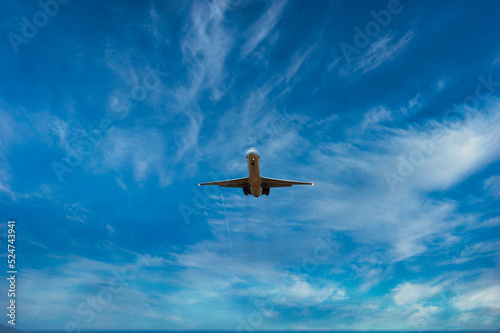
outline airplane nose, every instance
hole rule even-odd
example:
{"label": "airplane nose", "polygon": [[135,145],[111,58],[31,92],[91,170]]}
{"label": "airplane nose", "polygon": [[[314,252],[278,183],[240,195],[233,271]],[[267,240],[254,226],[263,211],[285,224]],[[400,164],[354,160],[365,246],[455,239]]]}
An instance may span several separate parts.
{"label": "airplane nose", "polygon": [[250,154],[254,154],[258,157],[260,157],[260,153],[258,151],[255,147],[251,147],[251,148],[247,150],[246,155],[247,158]]}

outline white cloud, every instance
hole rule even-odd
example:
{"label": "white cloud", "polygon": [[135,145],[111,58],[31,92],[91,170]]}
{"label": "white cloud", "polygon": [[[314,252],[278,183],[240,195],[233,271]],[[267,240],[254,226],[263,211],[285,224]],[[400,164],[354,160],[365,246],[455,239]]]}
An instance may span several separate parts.
{"label": "white cloud", "polygon": [[119,187],[126,191],[128,191],[128,189],[126,185],[120,177],[118,177],[115,179]]}
{"label": "white cloud", "polygon": [[405,103],[393,110],[389,107],[384,105],[377,106],[370,109],[364,114],[360,124],[360,130],[363,131],[368,129],[379,130],[385,129],[383,128],[389,126],[389,122],[404,120],[409,117],[414,116],[420,111],[424,104],[422,96],[418,93]]}
{"label": "white cloud", "polygon": [[435,314],[439,313],[441,309],[439,307],[430,305],[431,306],[425,306],[420,304],[416,304],[411,307],[411,313],[408,318],[408,323],[411,328],[416,328],[420,330],[425,330],[428,326],[433,324],[433,318],[432,318]]}
{"label": "white cloud", "polygon": [[440,91],[446,88],[448,84],[448,81],[446,79],[442,78],[443,79],[439,79],[436,84],[437,91]]}
{"label": "white cloud", "polygon": [[436,295],[442,291],[443,287],[442,285],[422,284],[416,284],[407,282],[397,286],[393,291],[394,293],[393,298],[397,305],[403,305],[417,303],[421,301]]}
{"label": "white cloud", "polygon": [[[249,147],[254,146],[265,152],[267,162],[263,168],[273,161],[280,163],[275,157],[282,157],[285,152],[294,150],[296,152],[303,149],[307,142],[300,137],[299,131],[307,122],[307,118],[284,112],[280,112],[273,108],[270,95],[276,83],[272,81],[260,87],[249,90],[243,101],[235,108],[228,110],[220,119],[214,137],[201,148],[205,155],[211,156],[218,155],[225,165],[212,166],[219,170],[225,167],[225,171],[237,174],[246,172],[244,161],[241,157]],[[232,140],[227,140],[228,136]]]}
{"label": "white cloud", "polygon": [[222,98],[226,89],[225,79],[228,75],[225,65],[226,59],[232,49],[234,40],[231,30],[226,27],[225,14],[229,4],[225,1],[214,1],[212,2],[194,2],[191,10],[190,21],[185,24],[180,43],[187,80],[184,84],[180,83],[174,88],[167,92],[172,98],[170,109],[183,118],[177,121],[180,126],[176,126],[176,143],[177,149],[174,155],[174,162],[178,163],[182,160],[190,160],[193,164],[187,164],[184,169],[192,172],[196,167],[196,162],[200,159],[200,154],[198,138],[204,117],[198,105],[198,100],[203,92],[209,90],[212,101],[217,101]]}
{"label": "white cloud", "polygon": [[282,13],[287,3],[287,0],[281,0],[277,1],[274,1],[271,6],[261,18],[249,28],[246,34],[248,38],[241,50],[241,58],[245,58],[266,38],[275,26],[279,21]]}
{"label": "white cloud", "polygon": [[[471,112],[468,118],[462,123],[456,127],[442,127],[438,125],[429,131],[413,134],[411,139],[405,142],[407,149],[407,153],[402,155],[408,161],[413,158],[415,171],[405,182],[409,181],[412,187],[422,190],[443,190],[459,182],[479,168],[497,159],[500,154],[500,139],[495,133],[500,123],[500,117],[496,109],[500,106],[492,105],[485,113]],[[402,163],[394,161],[394,165]],[[419,157],[424,157],[421,163]]]}
{"label": "white cloud", "polygon": [[[108,263],[75,256],[60,258],[54,256],[46,258],[59,265],[52,265],[50,270],[24,269],[23,279],[19,281],[20,289],[29,290],[29,293],[19,293],[19,299],[24,305],[24,311],[33,321],[20,324],[23,329],[56,329],[63,330],[66,324],[71,321],[75,322],[81,330],[98,329],[128,329],[126,318],[134,317],[139,327],[146,329],[155,329],[149,318],[157,318],[170,327],[185,328],[182,315],[190,313],[180,311],[176,305],[169,302],[163,297],[174,282],[168,270],[168,259],[148,254],[136,254],[126,250],[119,250],[118,252],[108,251],[107,255],[119,254]],[[51,299],[51,307],[41,307],[42,302]],[[141,308],[141,315],[137,316],[137,307]],[[109,321],[110,317],[115,319],[119,322]],[[150,293],[149,288],[158,292]],[[50,315],[56,313],[58,316]]]}
{"label": "white cloud", "polygon": [[133,129],[126,129],[114,128],[108,131],[105,138],[93,155],[89,156],[89,168],[96,172],[108,172],[112,170],[120,173],[131,170],[136,181],[141,182],[151,175],[155,175],[158,177],[160,186],[166,186],[170,184],[172,177],[168,169],[171,164],[167,160],[167,154],[171,152],[163,136],[155,129],[151,129],[138,127]]}
{"label": "white cloud", "polygon": [[456,308],[461,311],[469,311],[481,309],[488,309],[492,311],[495,315],[500,315],[500,284],[496,284],[490,286],[468,292],[468,293],[459,296],[454,299],[453,303]]}
{"label": "white cloud", "polygon": [[162,25],[162,19],[161,14],[156,8],[154,3],[152,3],[150,8],[149,11],[149,18],[150,22],[147,26],[148,32],[155,38],[156,42],[160,42],[159,44],[161,45],[161,42],[168,42],[165,38],[161,32],[166,28]]}
{"label": "white cloud", "polygon": [[111,225],[107,224],[105,226],[108,231],[109,235],[113,235],[115,232],[115,230]]}
{"label": "white cloud", "polygon": [[9,185],[5,184],[0,182],[0,193],[3,193],[7,195],[12,199],[15,200],[17,196],[16,195],[11,189]]}
{"label": "white cloud", "polygon": [[140,266],[149,267],[160,267],[168,265],[172,263],[172,261],[158,256],[153,256],[149,254],[138,254],[137,262]]}
{"label": "white cloud", "polygon": [[222,95],[222,80],[226,77],[225,60],[231,49],[233,44],[232,32],[224,27],[224,15],[227,8],[227,1],[215,1],[211,3],[207,2],[198,2],[194,3],[191,11],[191,22],[186,24],[186,31],[181,40],[181,48],[183,55],[183,59],[188,67],[188,87],[183,87],[178,89],[175,94],[181,105],[189,104],[192,99],[196,97],[202,89],[206,88],[211,89],[213,100],[219,100]]}
{"label": "white cloud", "polygon": [[387,121],[392,119],[392,114],[390,110],[383,106],[378,108],[373,108],[367,111],[365,114],[361,123],[361,129],[363,130],[372,125],[375,124],[375,125],[381,122]]}
{"label": "white cloud", "polygon": [[401,107],[399,111],[404,117],[408,117],[413,116],[422,108],[423,104],[422,97],[421,95],[417,93],[408,103],[408,104]]}
{"label": "white cloud", "polygon": [[497,199],[499,199],[500,197],[500,176],[496,175],[490,177],[484,181],[484,187],[488,194],[492,196]]}
{"label": "white cloud", "polygon": [[496,65],[496,64],[500,63],[500,55],[498,55],[493,62],[492,65]]}
{"label": "white cloud", "polygon": [[68,204],[64,205],[64,208],[67,212],[66,218],[82,223],[85,223],[91,213],[91,212],[86,209],[82,204],[78,203],[71,203],[73,204]]}
{"label": "white cloud", "polygon": [[11,115],[10,112],[6,112],[3,107],[0,110],[0,156],[4,156],[8,148],[14,140],[16,136],[21,135],[25,135],[25,133],[19,132],[19,128],[14,119]]}
{"label": "white cloud", "polygon": [[472,245],[468,245],[460,254],[457,259],[456,257],[451,261],[455,264],[461,264],[473,260],[477,258],[483,258],[489,255],[494,255],[500,251],[500,241],[487,241],[485,242],[480,242]]}
{"label": "white cloud", "polygon": [[377,68],[384,63],[394,58],[398,53],[402,51],[415,36],[415,32],[411,29],[397,39],[396,34],[389,34],[380,38],[372,43],[370,45],[363,54],[349,61],[344,68],[340,69],[340,74],[343,76],[351,74],[359,70],[363,73],[373,70]]}
{"label": "white cloud", "polygon": [[312,306],[323,302],[329,299],[340,300],[344,300],[348,298],[345,294],[346,294],[345,290],[339,289],[333,286],[326,286],[322,288],[316,288],[307,282],[298,278],[287,290],[287,296],[290,298],[287,298],[287,303],[291,305],[292,304],[298,303],[302,305],[307,305]]}
{"label": "white cloud", "polygon": [[[224,222],[212,221],[210,226],[215,239],[198,243],[179,253],[172,253],[173,264],[183,268],[177,276],[188,289],[184,289],[184,293],[170,295],[168,298],[184,304],[201,304],[212,298],[218,298],[221,302],[228,298],[239,297],[246,297],[270,300],[280,298],[285,301],[278,302],[280,306],[310,306],[326,302],[330,303],[347,299],[346,291],[333,282],[321,279],[312,279],[307,273],[299,271],[292,274],[289,269],[280,268],[274,255],[269,257],[268,253],[283,252],[282,258],[289,257],[291,261],[300,262],[309,251],[312,259],[314,254],[312,240],[302,235],[283,235],[288,241],[298,245],[298,239],[302,239],[302,244],[293,247],[298,251],[292,251],[290,245],[276,238],[276,248],[266,250],[260,246],[268,247],[262,243],[261,237],[268,237],[264,229],[269,227],[269,223],[259,218],[252,223],[248,220],[243,224],[233,222],[244,220],[236,217],[228,216],[230,231],[233,242],[233,250],[229,250]],[[255,230],[254,241],[249,241],[247,236],[250,230]],[[262,250],[268,254],[265,258],[260,258]],[[287,233],[287,227],[275,227]]]}
{"label": "white cloud", "polygon": [[15,109],[11,108],[1,107],[0,110],[0,196],[5,195],[14,201],[18,201],[22,199],[35,198],[54,199],[54,188],[44,183],[33,184],[31,192],[23,193],[16,189],[16,184],[13,180],[11,174],[10,158],[13,154],[15,145],[23,145],[34,142],[37,144],[46,143],[51,147],[58,146],[63,149],[68,148],[68,141],[70,132],[68,123],[55,116],[53,116],[46,112],[29,114],[25,109],[21,108]]}
{"label": "white cloud", "polygon": [[286,81],[287,83],[294,77],[301,67],[304,62],[310,55],[314,50],[316,46],[312,45],[314,46],[310,46],[307,50],[298,53],[292,58],[291,63],[286,72]]}
{"label": "white cloud", "polygon": [[[467,177],[500,158],[500,138],[496,132],[500,126],[499,103],[493,99],[481,112],[470,109],[463,121],[454,125],[432,121],[420,126],[403,129],[396,129],[381,125],[362,135],[355,131],[349,142],[337,142],[316,146],[309,155],[314,168],[304,170],[315,183],[314,196],[310,203],[314,216],[302,218],[312,221],[319,221],[323,227],[333,230],[355,232],[355,240],[370,244],[388,244],[385,260],[402,260],[426,251],[430,242],[436,242],[445,248],[458,241],[452,229],[458,225],[467,226],[477,224],[477,216],[473,214],[457,214],[458,203],[447,199],[435,200],[426,197],[425,193],[436,190],[445,190],[459,183]],[[389,113],[385,112],[385,119]]]}

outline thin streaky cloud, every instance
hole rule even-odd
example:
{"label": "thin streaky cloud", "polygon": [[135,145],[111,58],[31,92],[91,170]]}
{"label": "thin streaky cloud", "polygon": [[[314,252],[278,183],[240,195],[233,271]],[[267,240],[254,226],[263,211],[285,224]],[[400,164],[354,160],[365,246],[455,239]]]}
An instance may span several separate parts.
{"label": "thin streaky cloud", "polygon": [[272,3],[270,8],[260,17],[258,21],[253,24],[246,32],[246,36],[249,36],[246,41],[241,48],[240,58],[245,58],[268,36],[279,21],[282,15],[281,15],[288,2],[287,0],[279,0]]}
{"label": "thin streaky cloud", "polygon": [[359,71],[365,73],[374,70],[383,64],[393,59],[406,47],[415,36],[416,33],[412,28],[403,34],[400,38],[397,38],[395,33],[386,35],[372,42],[360,56],[348,61],[346,65],[340,71],[340,76],[347,76]]}

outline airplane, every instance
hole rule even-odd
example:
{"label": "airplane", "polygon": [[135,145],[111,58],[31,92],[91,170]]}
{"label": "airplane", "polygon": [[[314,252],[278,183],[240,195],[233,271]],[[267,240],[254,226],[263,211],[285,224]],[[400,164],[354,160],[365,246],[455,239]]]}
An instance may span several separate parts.
{"label": "airplane", "polygon": [[259,164],[260,154],[256,148],[253,147],[247,150],[246,155],[249,173],[249,177],[205,183],[201,183],[197,185],[217,185],[221,187],[242,188],[245,195],[247,196],[251,193],[255,198],[265,194],[267,197],[270,193],[270,188],[281,187],[290,187],[293,185],[314,185],[314,183],[285,180],[261,177]]}

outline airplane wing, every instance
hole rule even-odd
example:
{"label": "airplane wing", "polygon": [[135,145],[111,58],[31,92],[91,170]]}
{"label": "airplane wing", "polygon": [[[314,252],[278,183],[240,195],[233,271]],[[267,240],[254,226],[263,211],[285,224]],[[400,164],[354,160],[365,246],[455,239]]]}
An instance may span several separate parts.
{"label": "airplane wing", "polygon": [[228,180],[205,183],[201,183],[197,185],[220,185],[218,186],[223,187],[242,188],[249,187],[249,179],[250,178],[246,177],[245,178],[241,178]]}
{"label": "airplane wing", "polygon": [[314,185],[313,183],[307,182],[292,181],[288,180],[284,180],[269,178],[262,177],[262,187],[266,187],[270,188],[277,187],[289,187],[293,185]]}

